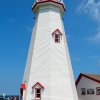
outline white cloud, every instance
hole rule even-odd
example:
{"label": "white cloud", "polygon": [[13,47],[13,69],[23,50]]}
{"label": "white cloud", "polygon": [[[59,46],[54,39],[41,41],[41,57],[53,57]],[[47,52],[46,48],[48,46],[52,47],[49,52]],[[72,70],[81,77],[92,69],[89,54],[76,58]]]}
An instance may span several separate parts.
{"label": "white cloud", "polygon": [[96,60],[95,59],[97,60],[99,57],[95,55],[90,56],[88,58],[92,60]]}
{"label": "white cloud", "polygon": [[12,18],[8,18],[8,20],[10,23],[14,23],[15,21],[16,20]]}
{"label": "white cloud", "polygon": [[98,22],[99,28],[97,25],[98,29],[97,27],[96,32],[94,35],[95,36],[91,36],[86,39],[87,40],[91,42],[98,43],[100,43],[100,0],[83,0],[81,4],[79,6],[77,10],[79,11],[77,12],[82,12],[87,15],[91,17],[94,21]]}
{"label": "white cloud", "polygon": [[91,42],[100,43],[100,32],[97,33],[97,34],[93,36],[88,38],[87,40]]}
{"label": "white cloud", "polygon": [[67,38],[70,38],[70,34],[69,35],[68,33]]}
{"label": "white cloud", "polygon": [[26,29],[30,32],[32,32],[32,28],[28,26]]}
{"label": "white cloud", "polygon": [[80,60],[80,58],[74,57],[73,60],[79,62]]}
{"label": "white cloud", "polygon": [[70,36],[70,34],[67,34],[67,39],[69,42]]}
{"label": "white cloud", "polygon": [[21,52],[26,53],[28,51],[25,49],[21,49]]}
{"label": "white cloud", "polygon": [[79,13],[80,12],[84,12],[84,13],[89,15],[89,17],[90,15],[92,19],[96,21],[100,21],[100,0],[83,0],[79,7],[78,8]]}
{"label": "white cloud", "polygon": [[100,59],[98,59],[98,63],[100,63]]}
{"label": "white cloud", "polygon": [[100,25],[96,30],[96,34],[93,36],[87,38],[88,41],[95,43],[100,43]]}
{"label": "white cloud", "polygon": [[97,63],[97,67],[100,67],[100,58],[98,58],[97,61],[96,65]]}
{"label": "white cloud", "polygon": [[99,56],[95,55],[90,56],[88,57],[91,62],[95,62],[95,66],[100,67],[100,56],[98,55]]}

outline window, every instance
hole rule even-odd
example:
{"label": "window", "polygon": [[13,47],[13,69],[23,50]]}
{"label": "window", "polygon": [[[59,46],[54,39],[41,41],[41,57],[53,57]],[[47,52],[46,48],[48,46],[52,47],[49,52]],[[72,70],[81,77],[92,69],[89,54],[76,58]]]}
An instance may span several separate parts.
{"label": "window", "polygon": [[60,43],[60,34],[55,34],[55,41],[56,43]]}
{"label": "window", "polygon": [[32,90],[32,94],[34,95],[33,99],[34,97],[34,100],[41,100],[42,98],[41,99],[42,96],[41,95],[43,94],[44,86],[38,82],[37,83],[33,85]]}
{"label": "window", "polygon": [[36,88],[35,91],[35,98],[36,100],[40,100],[41,98],[41,88]]}
{"label": "window", "polygon": [[85,88],[81,88],[81,95],[86,95],[86,89]]}
{"label": "window", "polygon": [[100,95],[100,87],[97,87],[96,90],[96,94],[99,95]]}
{"label": "window", "polygon": [[94,89],[87,89],[87,94],[94,94]]}
{"label": "window", "polygon": [[52,34],[53,40],[54,38],[55,43],[60,43],[60,41],[62,38],[62,34],[59,29],[56,29]]}

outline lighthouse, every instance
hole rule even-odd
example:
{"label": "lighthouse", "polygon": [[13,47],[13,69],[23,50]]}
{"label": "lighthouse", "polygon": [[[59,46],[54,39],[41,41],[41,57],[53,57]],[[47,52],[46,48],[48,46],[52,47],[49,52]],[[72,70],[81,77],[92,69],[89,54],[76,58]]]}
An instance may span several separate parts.
{"label": "lighthouse", "polygon": [[64,3],[62,0],[35,0],[32,7],[32,11],[34,12],[35,16],[35,23],[32,34],[31,39],[28,55],[25,70],[23,80],[20,88],[22,100],[78,100],[76,91],[72,68],[67,44],[65,31],[64,28],[62,17],[66,10]]}

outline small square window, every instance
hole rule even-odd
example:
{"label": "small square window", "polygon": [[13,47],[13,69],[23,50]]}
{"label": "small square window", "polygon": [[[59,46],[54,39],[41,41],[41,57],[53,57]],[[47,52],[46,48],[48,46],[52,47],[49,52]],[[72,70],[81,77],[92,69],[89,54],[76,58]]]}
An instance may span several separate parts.
{"label": "small square window", "polygon": [[97,87],[96,90],[96,94],[99,95],[100,95],[100,87]]}
{"label": "small square window", "polygon": [[95,94],[94,89],[87,89],[87,94]]}
{"label": "small square window", "polygon": [[85,88],[81,88],[81,95],[86,95],[86,89]]}

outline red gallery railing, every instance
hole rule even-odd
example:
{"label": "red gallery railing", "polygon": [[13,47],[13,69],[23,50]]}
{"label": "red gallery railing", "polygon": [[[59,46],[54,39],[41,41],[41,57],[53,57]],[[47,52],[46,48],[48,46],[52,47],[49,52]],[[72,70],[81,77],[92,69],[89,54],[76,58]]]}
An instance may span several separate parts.
{"label": "red gallery railing", "polygon": [[62,2],[62,0],[35,0],[35,2],[39,2],[46,1],[53,1],[58,2]]}
{"label": "red gallery railing", "polygon": [[33,5],[34,5],[38,2],[48,1],[52,1],[56,2],[63,3],[63,0],[35,0]]}

